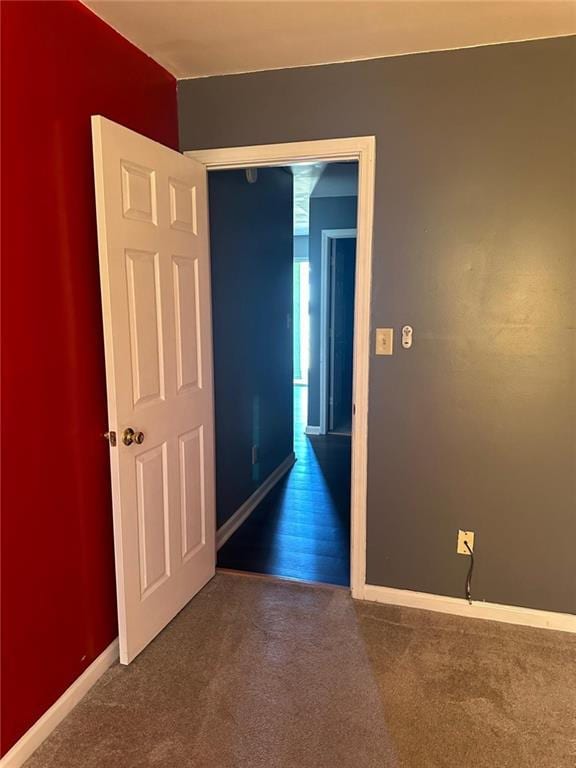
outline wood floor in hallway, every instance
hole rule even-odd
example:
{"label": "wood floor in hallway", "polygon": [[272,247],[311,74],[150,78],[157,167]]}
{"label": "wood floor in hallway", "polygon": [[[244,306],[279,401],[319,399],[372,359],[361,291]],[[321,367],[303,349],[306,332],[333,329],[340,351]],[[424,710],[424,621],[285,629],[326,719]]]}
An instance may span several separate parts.
{"label": "wood floor in hallway", "polygon": [[310,437],[305,434],[307,407],[307,386],[294,386],[294,449],[297,460],[293,468],[275,487],[254,511],[250,517],[225,544],[218,553],[218,567],[233,569],[346,586],[349,585],[350,555],[350,479],[351,441],[349,436],[331,435]]}

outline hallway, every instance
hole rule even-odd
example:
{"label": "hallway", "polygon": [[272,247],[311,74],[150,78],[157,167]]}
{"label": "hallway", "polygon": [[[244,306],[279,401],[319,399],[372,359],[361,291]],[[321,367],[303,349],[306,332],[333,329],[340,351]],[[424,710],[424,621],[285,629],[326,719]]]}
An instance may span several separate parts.
{"label": "hallway", "polygon": [[350,551],[350,480],[351,442],[350,437],[336,435],[308,437],[305,433],[308,389],[304,386],[294,386],[294,450],[297,460],[290,472],[283,478],[254,511],[250,517],[226,543],[218,553],[217,567],[247,571],[345,586],[349,585]]}

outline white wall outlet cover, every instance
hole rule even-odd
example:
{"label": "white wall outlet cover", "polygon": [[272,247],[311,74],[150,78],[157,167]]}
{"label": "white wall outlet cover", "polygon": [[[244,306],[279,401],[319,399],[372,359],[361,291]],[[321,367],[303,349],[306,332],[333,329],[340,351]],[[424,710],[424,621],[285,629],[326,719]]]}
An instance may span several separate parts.
{"label": "white wall outlet cover", "polygon": [[465,541],[469,546],[470,550],[474,551],[474,531],[468,531],[458,530],[457,549],[457,553],[470,556],[470,553],[465,545]]}
{"label": "white wall outlet cover", "polygon": [[393,328],[376,328],[376,355],[393,355]]}

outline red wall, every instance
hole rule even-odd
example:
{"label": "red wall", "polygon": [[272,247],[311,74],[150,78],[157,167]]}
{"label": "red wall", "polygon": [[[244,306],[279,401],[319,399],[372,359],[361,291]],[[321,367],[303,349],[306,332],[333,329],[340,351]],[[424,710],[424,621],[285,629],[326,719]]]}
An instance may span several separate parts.
{"label": "red wall", "polygon": [[75,1],[71,2],[2,2],[2,558],[2,751],[6,751],[90,664],[117,635],[113,560],[108,451],[103,435],[107,418],[91,149],[90,114],[99,113],[169,146],[177,147],[176,83],[173,77]]}

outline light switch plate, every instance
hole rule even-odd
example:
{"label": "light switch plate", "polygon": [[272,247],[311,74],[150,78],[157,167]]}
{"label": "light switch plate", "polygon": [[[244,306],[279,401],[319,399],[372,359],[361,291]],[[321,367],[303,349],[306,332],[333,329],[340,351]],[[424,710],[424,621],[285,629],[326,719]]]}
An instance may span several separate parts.
{"label": "light switch plate", "polygon": [[393,355],[393,328],[376,328],[376,355]]}

